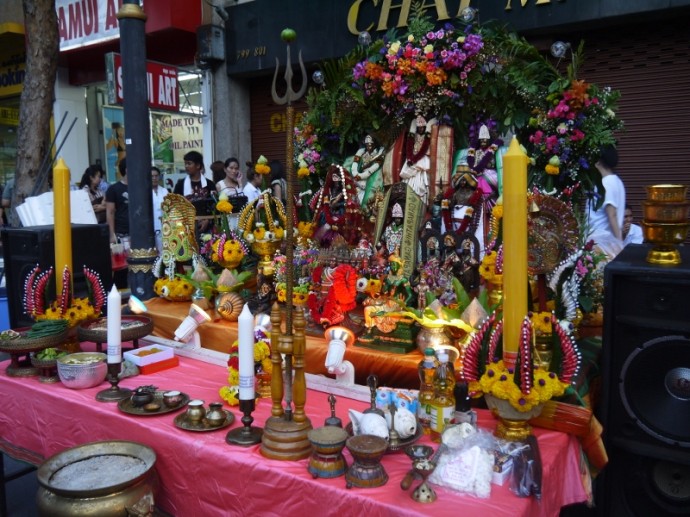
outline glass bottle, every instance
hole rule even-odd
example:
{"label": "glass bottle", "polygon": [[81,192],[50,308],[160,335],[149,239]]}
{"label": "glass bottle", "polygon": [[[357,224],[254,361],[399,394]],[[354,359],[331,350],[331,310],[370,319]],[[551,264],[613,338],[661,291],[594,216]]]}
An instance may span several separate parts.
{"label": "glass bottle", "polygon": [[468,423],[476,429],[477,421],[477,416],[475,411],[471,408],[468,385],[466,381],[458,381],[454,387],[455,407],[453,422],[455,424]]}
{"label": "glass bottle", "polygon": [[434,382],[434,377],[439,364],[436,358],[433,348],[427,347],[424,351],[424,357],[419,363],[418,368],[420,380],[420,387],[418,397],[418,408],[417,412],[418,420],[425,434],[429,434],[431,417],[430,410],[430,406],[435,397]]}
{"label": "glass bottle", "polygon": [[441,350],[438,354],[439,365],[434,376],[434,389],[435,395],[430,407],[431,423],[430,421],[431,439],[436,442],[440,442],[442,433],[447,425],[453,420],[455,409],[455,399],[454,395],[455,379],[453,366],[449,361],[449,357],[446,351]]}

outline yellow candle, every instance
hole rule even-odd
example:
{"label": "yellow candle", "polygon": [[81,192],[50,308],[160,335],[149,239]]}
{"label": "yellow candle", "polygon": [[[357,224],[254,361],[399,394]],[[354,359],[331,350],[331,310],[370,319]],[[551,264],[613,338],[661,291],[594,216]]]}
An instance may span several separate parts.
{"label": "yellow candle", "polygon": [[71,216],[70,201],[70,171],[62,158],[59,158],[57,163],[53,170],[54,217],[55,266],[56,288],[58,294],[62,293],[62,274],[65,266],[72,272],[72,264]]}
{"label": "yellow candle", "polygon": [[503,244],[504,248],[503,287],[503,358],[506,363],[514,366],[519,346],[521,324],[528,311],[527,294],[527,172],[528,158],[519,145],[517,139],[513,137],[509,149],[503,157]]}

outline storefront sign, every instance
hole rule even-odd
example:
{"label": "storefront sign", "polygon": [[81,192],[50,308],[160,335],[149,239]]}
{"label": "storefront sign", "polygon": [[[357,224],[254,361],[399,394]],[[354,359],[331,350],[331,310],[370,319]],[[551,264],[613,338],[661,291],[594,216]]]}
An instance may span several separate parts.
{"label": "storefront sign", "polygon": [[[148,105],[152,109],[174,111],[179,111],[178,68],[173,66],[150,61],[146,61]],[[122,104],[123,100],[122,64],[120,54],[110,52],[106,57],[106,74],[108,89],[108,100],[110,104]]]}
{"label": "storefront sign", "polygon": [[229,75],[259,71],[274,71],[276,59],[285,67],[285,43],[280,40],[280,32],[287,26],[297,31],[297,39],[293,45],[292,59],[295,63],[298,49],[306,63],[341,57],[357,46],[357,37],[361,31],[369,31],[374,39],[382,37],[392,28],[403,34],[415,14],[415,6],[421,4],[424,14],[440,28],[446,23],[459,24],[464,8],[471,7],[477,9],[480,24],[494,20],[516,31],[525,32],[593,22],[601,22],[629,15],[636,15],[690,5],[690,0],[666,0],[658,2],[632,2],[625,0],[429,0],[416,3],[412,0],[350,0],[338,2],[324,2],[320,0],[301,0],[299,9],[291,8],[291,3],[283,0],[262,0],[258,2],[229,5],[229,20],[225,23],[227,70]]}
{"label": "storefront sign", "polygon": [[122,4],[122,0],[55,0],[57,13],[60,42],[60,51],[67,50],[119,38],[119,27],[117,14]]}
{"label": "storefront sign", "polygon": [[21,93],[24,81],[25,71],[25,56],[23,53],[14,55],[0,62],[0,97],[4,97],[8,96],[17,95]]}

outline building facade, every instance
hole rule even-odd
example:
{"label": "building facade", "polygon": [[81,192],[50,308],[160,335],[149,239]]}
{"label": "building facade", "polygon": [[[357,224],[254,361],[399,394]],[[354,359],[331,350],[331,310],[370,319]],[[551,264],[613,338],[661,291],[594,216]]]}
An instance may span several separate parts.
{"label": "building facade", "polygon": [[[684,155],[690,132],[687,121],[690,117],[690,59],[688,33],[690,18],[690,0],[671,0],[632,2],[624,0],[507,0],[499,2],[484,2],[472,0],[438,0],[423,2],[427,14],[441,26],[460,17],[466,7],[477,8],[480,23],[496,20],[523,34],[536,46],[546,52],[555,40],[569,42],[575,49],[582,39],[585,43],[585,59],[578,78],[622,91],[618,112],[625,123],[625,130],[619,135],[620,169],[636,219],[641,217],[641,205],[646,196],[644,185],[661,182],[688,183]],[[225,123],[239,113],[249,121],[250,149],[232,147],[228,151],[255,158],[262,154],[271,159],[285,160],[285,109],[273,103],[270,92],[277,59],[280,63],[279,84],[282,78],[286,57],[285,45],[279,38],[284,27],[294,28],[298,36],[292,47],[293,68],[298,71],[297,58],[299,51],[307,66],[310,87],[317,87],[310,77],[322,61],[342,57],[356,45],[359,32],[366,30],[376,39],[392,29],[404,32],[417,2],[410,0],[342,0],[337,2],[262,0],[225,2],[227,21],[215,16],[214,23],[223,24],[226,41],[225,63],[214,70],[215,92],[223,82],[228,94],[214,97],[214,137],[216,149],[238,139],[230,133],[234,126]],[[236,107],[223,111],[240,98],[242,103],[241,111]],[[296,105],[297,111],[305,107],[303,102]],[[299,88],[298,77],[292,86]]]}

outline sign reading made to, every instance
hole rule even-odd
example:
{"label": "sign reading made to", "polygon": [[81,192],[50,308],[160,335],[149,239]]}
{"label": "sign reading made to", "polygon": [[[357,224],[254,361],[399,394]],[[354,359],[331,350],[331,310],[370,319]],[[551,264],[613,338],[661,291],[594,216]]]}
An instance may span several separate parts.
{"label": "sign reading made to", "polygon": [[[148,104],[151,109],[171,111],[179,111],[178,68],[173,66],[150,61],[146,61],[146,66]],[[110,104],[123,104],[123,79],[122,60],[119,53],[107,53],[106,58],[106,72],[108,91],[108,100]]]}

